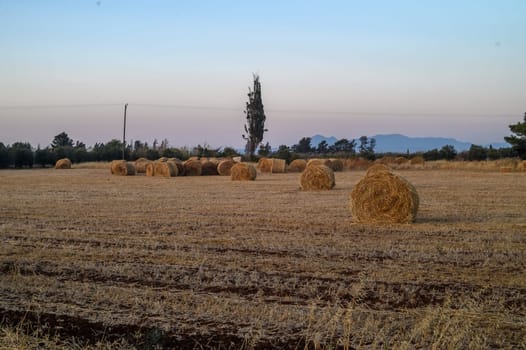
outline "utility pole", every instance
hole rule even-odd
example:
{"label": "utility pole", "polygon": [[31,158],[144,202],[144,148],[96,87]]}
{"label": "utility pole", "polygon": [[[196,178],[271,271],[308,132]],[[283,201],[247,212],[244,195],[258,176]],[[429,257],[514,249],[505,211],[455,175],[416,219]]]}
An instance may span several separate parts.
{"label": "utility pole", "polygon": [[126,133],[126,115],[127,111],[128,103],[125,103],[124,108],[124,121],[123,134],[122,159],[125,160],[125,155],[126,141],[125,137]]}

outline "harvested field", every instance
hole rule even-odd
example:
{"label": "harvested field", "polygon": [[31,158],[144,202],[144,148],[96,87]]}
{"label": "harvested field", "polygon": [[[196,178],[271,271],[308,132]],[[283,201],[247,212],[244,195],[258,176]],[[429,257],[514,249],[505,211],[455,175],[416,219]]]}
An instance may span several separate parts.
{"label": "harvested field", "polygon": [[256,181],[238,182],[226,177],[193,177],[161,178],[141,176],[114,177],[106,169],[75,169],[65,172],[50,170],[0,170],[0,348],[52,348],[63,349],[106,345],[110,348],[288,348],[424,349],[433,348],[513,349],[526,347],[526,174],[456,170],[411,170],[399,172],[416,187],[420,197],[420,207],[415,224],[374,226],[352,223],[349,208],[349,192],[366,171],[337,172],[334,190],[321,192],[299,191],[299,174],[259,174]]}

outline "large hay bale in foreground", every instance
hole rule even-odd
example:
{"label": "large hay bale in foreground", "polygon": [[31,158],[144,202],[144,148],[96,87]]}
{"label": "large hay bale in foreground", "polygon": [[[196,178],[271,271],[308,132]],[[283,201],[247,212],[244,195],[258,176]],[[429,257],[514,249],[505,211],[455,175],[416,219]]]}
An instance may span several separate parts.
{"label": "large hay bale in foreground", "polygon": [[226,160],[222,160],[217,166],[217,171],[219,175],[224,176],[230,176],[231,174],[231,168],[236,164],[233,160],[229,159],[224,159]]}
{"label": "large hay bale in foreground", "polygon": [[419,204],[419,198],[416,190],[413,185],[403,178],[390,172],[381,171],[364,177],[355,185],[350,195],[350,207],[353,221],[360,223],[369,223],[373,224],[388,223],[409,223],[414,221],[416,216]]}
{"label": "large hay bale in foreground", "polygon": [[200,161],[199,160],[189,159],[183,163],[184,167],[184,172],[185,176],[201,176],[202,172],[202,165]]}
{"label": "large hay bale in foreground", "polygon": [[296,159],[292,161],[288,167],[288,172],[300,172],[300,173],[304,171],[307,165],[307,162],[303,159]]}
{"label": "large hay bale in foreground", "polygon": [[392,169],[388,166],[384,164],[378,163],[376,163],[372,165],[367,169],[366,176],[369,176],[376,173],[381,172],[392,172]]}
{"label": "large hay bale in foreground", "polygon": [[135,162],[135,166],[137,174],[138,173],[146,173],[146,168],[147,164],[151,163],[151,161],[145,158],[138,158]]}
{"label": "large hay bale in foreground", "polygon": [[66,158],[58,159],[55,165],[55,169],[71,169],[71,167],[72,163],[70,159]]}
{"label": "large hay bale in foreground", "polygon": [[311,165],[313,164],[307,166],[305,170],[302,173],[300,179],[300,186],[302,190],[328,190],[332,189],[335,185],[335,179],[333,170],[329,167],[325,165]]}
{"label": "large hay bale in foreground", "polygon": [[115,175],[126,176],[132,176],[136,174],[136,170],[134,164],[126,162],[125,160],[115,160],[111,162],[110,166],[111,174]]}
{"label": "large hay bale in foreground", "polygon": [[202,169],[201,175],[204,176],[208,176],[219,175],[218,171],[217,170],[217,164],[212,161],[205,161],[201,163]]}
{"label": "large hay bale in foreground", "polygon": [[235,163],[231,168],[231,180],[236,181],[253,181],[255,180],[257,176],[257,172],[255,167],[250,164],[244,163]]}

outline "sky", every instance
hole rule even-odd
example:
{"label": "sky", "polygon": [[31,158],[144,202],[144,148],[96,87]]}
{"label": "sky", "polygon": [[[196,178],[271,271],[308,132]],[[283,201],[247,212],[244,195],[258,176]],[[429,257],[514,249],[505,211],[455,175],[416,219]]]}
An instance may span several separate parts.
{"label": "sky", "polygon": [[203,145],[243,147],[244,109],[253,74],[259,74],[267,120],[264,141],[274,146],[295,144],[300,138],[317,134],[351,139],[366,135],[399,133],[413,137],[442,136],[479,144],[500,142],[510,133],[508,125],[521,121],[526,110],[526,1],[520,0],[397,0],[346,1],[328,0],[269,0],[265,1],[207,0],[142,1],[108,0],[94,1],[74,0],[0,0],[0,142],[6,144],[21,141],[45,147],[62,131],[88,145],[122,138],[124,104],[128,102],[126,139],[150,142],[166,139],[175,147]]}

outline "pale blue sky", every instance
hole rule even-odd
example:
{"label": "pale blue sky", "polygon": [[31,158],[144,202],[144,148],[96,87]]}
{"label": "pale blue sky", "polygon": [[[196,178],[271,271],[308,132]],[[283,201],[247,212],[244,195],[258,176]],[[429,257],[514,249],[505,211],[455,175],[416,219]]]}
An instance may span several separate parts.
{"label": "pale blue sky", "polygon": [[243,146],[243,111],[253,72],[260,73],[269,131],[264,138],[274,146],[296,143],[301,137],[320,133],[330,136],[356,138],[362,135],[401,133],[411,136],[443,136],[476,143],[500,142],[509,132],[508,125],[521,120],[526,108],[526,0],[425,1],[219,1],[90,1],[0,0],[0,142],[28,141],[45,147],[61,130],[89,145],[122,137],[122,104],[129,102],[127,139],[149,141],[167,138],[173,146],[192,146],[205,143],[215,146]]}

